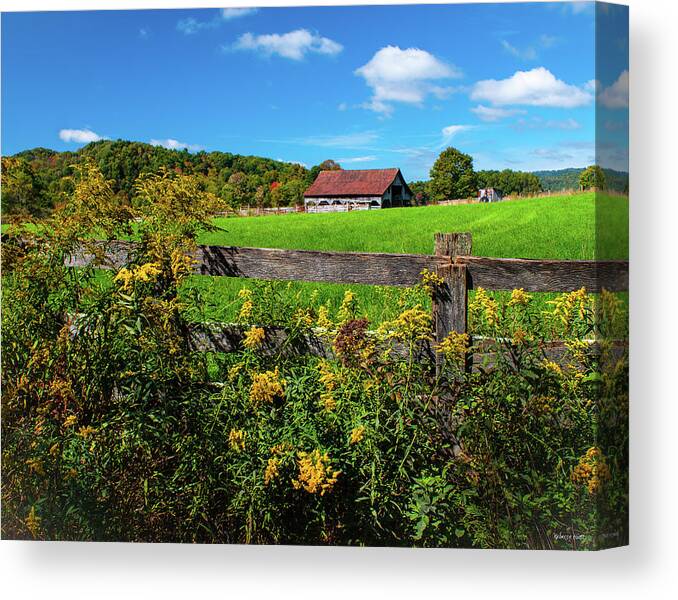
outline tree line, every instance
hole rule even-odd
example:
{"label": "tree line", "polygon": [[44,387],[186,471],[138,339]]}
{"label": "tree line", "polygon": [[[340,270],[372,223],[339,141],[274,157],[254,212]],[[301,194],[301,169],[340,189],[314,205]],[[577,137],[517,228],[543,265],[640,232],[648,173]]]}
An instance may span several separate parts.
{"label": "tree line", "polygon": [[[135,182],[143,173],[156,173],[162,168],[195,177],[203,191],[212,193],[235,209],[248,206],[261,208],[302,205],[304,192],[322,170],[342,169],[335,160],[326,160],[312,167],[255,156],[246,156],[219,151],[190,153],[186,150],[175,150],[139,142],[103,140],[91,143],[74,152],[59,152],[44,148],[30,149],[2,159],[2,215],[43,216],[59,205],[72,190],[73,167],[85,161],[92,161],[113,184],[113,189],[123,204],[133,196]],[[559,189],[609,189],[628,192],[628,174],[595,167],[536,173],[510,170],[474,170],[472,157],[450,146],[441,152],[430,171],[430,180],[411,182],[415,204],[423,204],[453,199],[476,197],[479,188],[498,188],[506,195],[527,195]]]}
{"label": "tree line", "polygon": [[309,169],[302,165],[255,156],[246,156],[219,151],[190,153],[186,150],[174,150],[139,142],[105,140],[91,143],[75,152],[59,152],[44,148],[35,148],[2,159],[2,213],[41,216],[50,212],[71,192],[73,167],[88,160],[93,161],[107,179],[113,181],[113,188],[121,202],[127,202],[133,195],[135,182],[143,173],[157,173],[162,167],[182,174],[192,175],[197,179],[202,190],[214,194],[234,208],[247,206],[266,207],[287,206],[303,204],[303,193],[321,170],[340,168],[336,162],[328,160]]}
{"label": "tree line", "polygon": [[500,189],[504,194],[517,195],[526,195],[540,193],[543,189],[540,179],[532,173],[507,169],[501,171],[495,170],[474,170],[472,157],[453,147],[449,147],[441,152],[430,171],[430,180],[415,182],[410,186],[418,203],[438,202],[448,200],[469,198],[477,196],[478,189],[490,187]]}

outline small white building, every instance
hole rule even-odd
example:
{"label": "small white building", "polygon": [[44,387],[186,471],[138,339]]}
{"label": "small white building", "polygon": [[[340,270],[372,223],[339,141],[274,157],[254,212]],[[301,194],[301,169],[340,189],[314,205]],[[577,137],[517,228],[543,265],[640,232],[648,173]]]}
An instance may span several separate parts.
{"label": "small white building", "polygon": [[307,212],[343,212],[353,210],[368,210],[395,207],[409,206],[412,198],[412,193],[398,168],[386,169],[354,170],[335,170],[321,171],[315,181],[304,194],[304,204]]}
{"label": "small white building", "polygon": [[503,200],[503,195],[502,191],[496,188],[486,188],[478,190],[478,198],[479,202],[497,202]]}

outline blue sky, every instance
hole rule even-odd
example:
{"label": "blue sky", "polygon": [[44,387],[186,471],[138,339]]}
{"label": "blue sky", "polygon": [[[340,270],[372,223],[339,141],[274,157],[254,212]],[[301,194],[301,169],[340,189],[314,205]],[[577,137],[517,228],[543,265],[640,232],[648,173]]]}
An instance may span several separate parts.
{"label": "blue sky", "polygon": [[449,144],[473,155],[476,168],[509,168],[529,170],[585,166],[595,161],[596,109],[600,110],[597,131],[613,149],[605,155],[606,166],[625,169],[628,153],[628,42],[625,29],[625,12],[598,9],[598,18],[610,22],[609,58],[595,66],[595,10],[592,3],[570,4],[502,4],[334,7],[14,13],[2,14],[2,150],[5,155],[36,146],[73,150],[96,138],[127,139],[181,147],[258,155],[311,165],[331,157],[347,168],[400,167],[409,180],[425,178],[438,153]]}

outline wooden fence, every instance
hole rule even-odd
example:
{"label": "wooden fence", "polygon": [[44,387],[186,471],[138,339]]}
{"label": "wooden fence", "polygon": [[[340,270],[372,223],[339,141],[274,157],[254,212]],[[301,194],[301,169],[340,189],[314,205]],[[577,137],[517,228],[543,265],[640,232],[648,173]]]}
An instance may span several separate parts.
{"label": "wooden fence", "polygon": [[[470,233],[436,233],[435,238],[435,251],[433,255],[339,252],[212,246],[199,246],[195,254],[195,273],[203,275],[252,278],[267,280],[294,280],[346,284],[361,284],[385,286],[412,286],[420,282],[423,269],[437,273],[443,281],[434,294],[432,306],[435,342],[441,341],[452,331],[467,333],[468,290],[480,287],[490,290],[511,290],[519,287],[529,292],[568,292],[584,287],[591,292],[628,290],[628,261],[544,260],[478,257],[472,255],[472,237]],[[190,333],[194,347],[206,351],[231,351],[241,347],[244,330],[235,324],[196,324]],[[134,242],[105,242],[106,262],[101,268],[119,268],[127,264],[135,248]],[[274,353],[289,342],[283,330],[271,326],[266,332],[265,348]],[[332,353],[327,343],[318,338],[308,336],[297,350],[320,355]],[[67,265],[75,267],[93,264],[97,251],[83,249],[72,256]],[[546,353],[557,357],[563,353],[563,343],[551,341]]]}

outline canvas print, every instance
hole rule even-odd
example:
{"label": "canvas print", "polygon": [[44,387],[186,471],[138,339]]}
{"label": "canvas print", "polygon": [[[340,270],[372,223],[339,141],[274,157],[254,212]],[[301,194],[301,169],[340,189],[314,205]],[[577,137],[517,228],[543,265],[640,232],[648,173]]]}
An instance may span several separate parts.
{"label": "canvas print", "polygon": [[596,2],[22,12],[2,13],[2,537],[6,540],[44,540],[568,550],[595,550],[628,544],[628,112],[629,108],[628,7]]}

